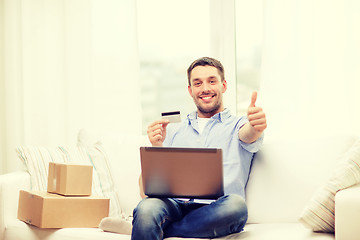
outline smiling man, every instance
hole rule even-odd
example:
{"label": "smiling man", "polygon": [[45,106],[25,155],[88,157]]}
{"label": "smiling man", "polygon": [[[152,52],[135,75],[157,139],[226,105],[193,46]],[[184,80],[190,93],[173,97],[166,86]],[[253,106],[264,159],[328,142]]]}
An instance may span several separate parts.
{"label": "smiling man", "polygon": [[224,109],[223,96],[227,89],[227,83],[224,76],[224,68],[218,60],[207,57],[194,60],[188,69],[188,90],[198,110],[189,114],[181,124],[169,124],[169,120],[163,119],[157,120],[148,127],[148,137],[153,146],[194,147],[221,148],[223,152],[224,186],[225,195],[219,199],[206,203],[194,200],[188,201],[170,198],[148,198],[143,194],[141,180],[140,185],[141,194],[144,198],[134,210],[134,215],[132,235],[133,240],[145,239],[158,240],[168,237],[182,237],[215,238],[242,231],[247,219],[247,208],[245,200],[245,187],[249,176],[251,163],[253,156],[261,147],[263,132],[267,126],[265,115],[261,107],[256,106],[257,92],[252,93],[247,116],[241,117],[232,116],[228,109]]}
{"label": "smiling man", "polygon": [[189,82],[188,90],[194,101],[194,102],[198,109],[198,116],[202,118],[208,118],[212,116],[218,112],[224,109],[222,98],[223,93],[227,90],[227,83],[219,73],[219,71],[214,67],[208,65],[204,66],[200,65],[191,70],[188,74]]}

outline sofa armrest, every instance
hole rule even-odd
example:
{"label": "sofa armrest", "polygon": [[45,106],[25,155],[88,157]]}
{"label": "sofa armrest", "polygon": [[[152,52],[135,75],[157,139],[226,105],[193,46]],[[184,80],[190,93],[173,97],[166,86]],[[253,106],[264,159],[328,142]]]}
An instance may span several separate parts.
{"label": "sofa armrest", "polygon": [[359,229],[360,221],[360,183],[349,188],[339,191],[335,196],[335,240],[343,240],[354,239],[360,235],[360,227]]}
{"label": "sofa armrest", "polygon": [[8,222],[12,220],[17,219],[17,214],[19,194],[20,189],[26,190],[30,190],[30,175],[26,172],[14,172],[9,174],[0,175],[0,239],[2,239],[6,227]]}

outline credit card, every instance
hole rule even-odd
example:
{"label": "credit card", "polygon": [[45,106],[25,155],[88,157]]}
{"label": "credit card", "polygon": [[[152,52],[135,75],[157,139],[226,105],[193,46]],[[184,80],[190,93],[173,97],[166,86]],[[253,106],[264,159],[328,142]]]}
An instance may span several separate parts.
{"label": "credit card", "polygon": [[176,123],[181,122],[181,118],[180,111],[175,111],[171,112],[165,112],[161,113],[162,118],[164,119],[168,119],[170,122],[171,123]]}

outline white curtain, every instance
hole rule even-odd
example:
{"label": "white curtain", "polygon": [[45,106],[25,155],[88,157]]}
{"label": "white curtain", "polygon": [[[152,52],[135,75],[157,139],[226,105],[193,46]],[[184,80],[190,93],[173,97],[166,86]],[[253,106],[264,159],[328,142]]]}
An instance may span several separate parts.
{"label": "white curtain", "polygon": [[267,137],[279,137],[285,141],[291,135],[302,136],[327,135],[349,133],[360,135],[360,42],[360,1],[354,0],[333,1],[323,0],[265,0],[264,5],[264,29],[262,70],[261,101],[267,113],[269,125]]}
{"label": "white curtain", "polygon": [[84,128],[95,133],[102,132],[141,133],[141,114],[140,95],[138,83],[138,63],[136,21],[136,5],[134,0],[51,0],[0,0],[0,35],[4,39],[0,43],[2,57],[0,61],[0,97],[0,128],[1,132],[0,139],[1,162],[0,173],[15,171],[21,166],[14,153],[14,148],[19,145],[43,145],[47,146],[76,144],[76,137],[79,129]]}

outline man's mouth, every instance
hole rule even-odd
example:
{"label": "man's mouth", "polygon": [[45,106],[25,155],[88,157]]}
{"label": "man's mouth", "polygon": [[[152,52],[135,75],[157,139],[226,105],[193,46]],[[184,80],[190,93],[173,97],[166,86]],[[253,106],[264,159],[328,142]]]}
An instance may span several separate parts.
{"label": "man's mouth", "polygon": [[215,95],[216,94],[212,95],[203,95],[199,97],[202,101],[206,102],[210,102],[213,97],[214,99]]}

